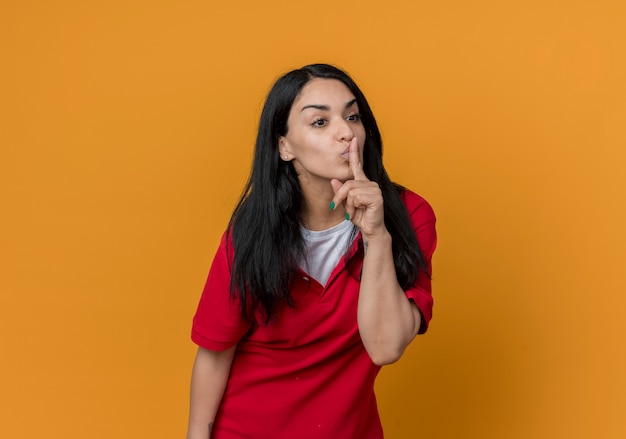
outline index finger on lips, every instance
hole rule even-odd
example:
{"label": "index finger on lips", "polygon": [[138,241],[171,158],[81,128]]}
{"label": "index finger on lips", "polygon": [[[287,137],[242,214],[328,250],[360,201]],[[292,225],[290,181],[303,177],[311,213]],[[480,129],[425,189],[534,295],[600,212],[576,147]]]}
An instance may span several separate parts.
{"label": "index finger on lips", "polygon": [[359,150],[358,141],[357,137],[353,137],[350,143],[349,148],[349,161],[355,180],[368,180],[363,170],[363,165],[361,159],[361,155]]}

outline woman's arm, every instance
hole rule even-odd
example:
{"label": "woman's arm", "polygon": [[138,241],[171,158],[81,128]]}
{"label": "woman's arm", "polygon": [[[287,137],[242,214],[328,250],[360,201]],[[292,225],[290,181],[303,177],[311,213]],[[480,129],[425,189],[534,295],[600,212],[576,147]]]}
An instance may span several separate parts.
{"label": "woman's arm", "polygon": [[373,362],[378,365],[390,364],[398,360],[408,345],[418,332],[421,324],[421,315],[416,304],[408,300],[397,280],[391,245],[391,237],[385,228],[384,233],[375,237],[363,235],[363,243],[365,251],[359,297],[357,317],[360,334],[366,349]]}
{"label": "woman's arm", "polygon": [[199,347],[196,356],[192,373],[190,397],[189,421],[187,435],[187,439],[210,439],[210,433],[228,378],[236,346],[233,347],[223,351],[212,351]]}
{"label": "woman's arm", "polygon": [[378,365],[393,363],[399,359],[406,347],[419,331],[421,323],[421,315],[416,305],[408,299],[397,280],[392,250],[392,239],[384,224],[384,209],[382,193],[377,183],[369,180],[364,173],[362,166],[362,156],[358,148],[357,140],[353,137],[349,149],[349,160],[355,179],[342,183],[337,180],[330,180],[335,193],[332,206],[344,204],[348,218],[360,228],[365,252],[359,296],[357,316],[359,331],[365,348],[373,362]]}

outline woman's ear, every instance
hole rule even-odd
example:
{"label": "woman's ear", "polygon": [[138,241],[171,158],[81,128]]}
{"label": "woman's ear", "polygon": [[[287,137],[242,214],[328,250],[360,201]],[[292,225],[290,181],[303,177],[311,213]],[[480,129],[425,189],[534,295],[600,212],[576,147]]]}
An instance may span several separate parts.
{"label": "woman's ear", "polygon": [[279,139],[279,146],[278,151],[279,149],[280,158],[284,161],[291,161],[293,158],[292,154],[289,151],[288,143],[285,137],[281,136]]}

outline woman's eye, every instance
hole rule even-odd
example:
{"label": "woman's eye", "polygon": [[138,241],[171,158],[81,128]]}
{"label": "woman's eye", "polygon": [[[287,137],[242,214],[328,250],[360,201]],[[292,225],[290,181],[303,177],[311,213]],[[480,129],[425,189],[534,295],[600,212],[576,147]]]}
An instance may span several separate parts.
{"label": "woman's eye", "polygon": [[315,127],[321,127],[325,125],[326,124],[326,120],[324,119],[317,119],[311,124]]}
{"label": "woman's eye", "polygon": [[360,120],[361,118],[360,114],[352,114],[347,117],[347,120],[351,122],[356,122]]}

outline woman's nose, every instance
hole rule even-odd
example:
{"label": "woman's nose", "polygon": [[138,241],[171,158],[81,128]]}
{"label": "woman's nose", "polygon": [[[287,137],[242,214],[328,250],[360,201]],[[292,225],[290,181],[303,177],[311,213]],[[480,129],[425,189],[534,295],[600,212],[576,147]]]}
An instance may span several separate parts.
{"label": "woman's nose", "polygon": [[339,138],[342,142],[350,142],[354,136],[354,132],[353,132],[352,128],[348,122],[344,120],[342,120],[342,122],[339,128],[338,134]]}

